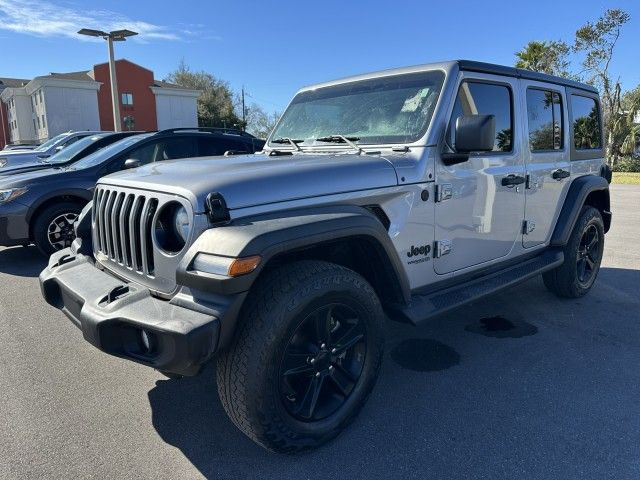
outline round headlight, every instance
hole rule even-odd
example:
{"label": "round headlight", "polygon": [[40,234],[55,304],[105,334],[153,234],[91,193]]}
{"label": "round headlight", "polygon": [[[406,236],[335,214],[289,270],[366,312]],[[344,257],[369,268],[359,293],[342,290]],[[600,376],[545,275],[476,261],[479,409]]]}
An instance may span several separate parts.
{"label": "round headlight", "polygon": [[187,211],[179,202],[173,201],[165,205],[158,214],[155,226],[155,239],[158,246],[167,253],[175,254],[179,252],[183,249],[187,242],[191,226],[189,216]]}
{"label": "round headlight", "polygon": [[186,242],[188,237],[190,226],[188,213],[184,207],[180,206],[176,211],[174,215],[174,227],[176,232],[182,240],[184,242]]}

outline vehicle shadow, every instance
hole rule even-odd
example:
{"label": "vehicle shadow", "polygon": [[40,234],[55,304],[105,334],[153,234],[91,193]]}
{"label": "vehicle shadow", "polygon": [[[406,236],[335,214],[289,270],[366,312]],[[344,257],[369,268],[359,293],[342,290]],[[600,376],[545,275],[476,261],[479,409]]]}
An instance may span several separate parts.
{"label": "vehicle shadow", "polygon": [[39,252],[35,246],[31,246],[25,247],[19,246],[17,247],[6,248],[0,250],[0,273],[4,273],[24,277],[37,277],[47,264],[47,259]]}
{"label": "vehicle shadow", "polygon": [[[165,442],[179,449],[205,478],[358,478],[462,478],[470,472],[492,471],[514,463],[506,477],[517,477],[520,470],[533,472],[541,455],[552,460],[549,468],[578,464],[595,473],[602,465],[580,450],[557,457],[554,444],[545,439],[565,436],[569,424],[575,425],[582,414],[573,405],[592,383],[598,368],[559,370],[555,358],[572,354],[565,346],[581,338],[591,346],[595,338],[612,359],[620,358],[619,347],[610,338],[622,338],[633,323],[627,312],[638,309],[637,287],[640,283],[640,270],[602,268],[598,284],[589,295],[577,301],[560,299],[547,292],[540,278],[453,311],[446,318],[416,327],[390,322],[387,326],[386,354],[378,383],[358,419],[338,439],[315,451],[296,456],[276,455],[263,449],[239,432],[227,417],[218,399],[214,365],[209,365],[198,377],[159,381],[148,393],[154,429]],[[597,406],[605,411],[624,412],[632,406],[615,394]],[[608,339],[597,334],[603,318],[621,319],[607,333]],[[586,421],[575,434],[588,435],[594,425]],[[498,446],[509,437],[509,453],[502,455]],[[628,430],[611,416],[610,428]],[[553,409],[540,410],[540,404],[555,404]],[[431,353],[416,352],[416,348],[429,348]],[[531,443],[537,444],[536,454],[532,456]],[[640,326],[631,328],[640,335]],[[485,455],[488,448],[496,455]],[[592,418],[600,418],[600,409]]]}

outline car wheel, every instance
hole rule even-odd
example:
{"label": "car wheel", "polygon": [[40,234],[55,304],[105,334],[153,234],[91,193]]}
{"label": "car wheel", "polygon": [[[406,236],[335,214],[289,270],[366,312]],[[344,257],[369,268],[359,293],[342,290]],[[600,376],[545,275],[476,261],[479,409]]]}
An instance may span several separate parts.
{"label": "car wheel", "polygon": [[592,287],[597,277],[604,252],[604,224],[601,213],[595,208],[590,206],[584,206],[568,242],[564,249],[564,261],[562,265],[551,271],[543,274],[544,283],[548,289],[559,296],[567,298],[577,298],[586,294]]}
{"label": "car wheel", "polygon": [[338,265],[316,261],[300,261],[271,271],[258,283],[248,299],[232,344],[217,360],[218,391],[223,406],[233,423],[250,438],[269,450],[285,453],[293,453],[317,447],[335,437],[355,418],[374,386],[382,360],[384,313],[375,292],[365,279],[355,272]]}
{"label": "car wheel", "polygon": [[56,251],[69,247],[75,238],[74,224],[80,214],[82,207],[77,204],[69,202],[62,202],[48,207],[38,214],[33,225],[33,235],[34,241],[37,247],[43,255],[49,256]]}

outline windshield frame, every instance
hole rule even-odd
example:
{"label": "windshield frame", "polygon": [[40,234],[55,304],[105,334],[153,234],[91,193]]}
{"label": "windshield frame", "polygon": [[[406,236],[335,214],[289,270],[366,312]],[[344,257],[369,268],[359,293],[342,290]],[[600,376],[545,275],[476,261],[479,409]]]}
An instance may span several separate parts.
{"label": "windshield frame", "polygon": [[[447,65],[439,64],[434,64],[428,68],[418,68],[410,67],[367,75],[362,75],[348,79],[329,82],[300,89],[290,101],[277,123],[271,132],[265,145],[269,151],[277,150],[296,153],[297,149],[290,145],[279,143],[275,143],[271,141],[281,136],[276,134],[285,116],[292,106],[296,104],[295,100],[301,94],[326,88],[338,87],[391,77],[399,77],[432,72],[437,72],[443,75],[439,93],[429,121],[424,129],[416,136],[415,140],[409,142],[363,143],[356,141],[357,146],[366,151],[395,148],[404,146],[409,147],[423,147],[436,144],[436,140],[432,139],[433,133],[437,128],[436,122],[442,107],[442,103],[447,95],[449,87],[451,70]],[[301,151],[318,151],[325,152],[350,150],[354,151],[352,147],[344,143],[330,143],[314,142],[313,144],[297,143]],[[331,132],[335,135],[345,134],[343,132]]]}

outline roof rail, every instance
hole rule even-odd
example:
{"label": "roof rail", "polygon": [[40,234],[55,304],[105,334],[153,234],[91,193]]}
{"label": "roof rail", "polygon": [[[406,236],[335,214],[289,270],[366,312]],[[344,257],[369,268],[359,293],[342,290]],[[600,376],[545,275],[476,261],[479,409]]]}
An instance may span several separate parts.
{"label": "roof rail", "polygon": [[231,128],[225,128],[203,127],[180,127],[178,128],[173,128],[161,130],[157,132],[158,134],[165,133],[170,133],[182,131],[195,131],[217,133],[225,133],[246,136],[252,137],[252,135],[246,132],[239,129]]}

